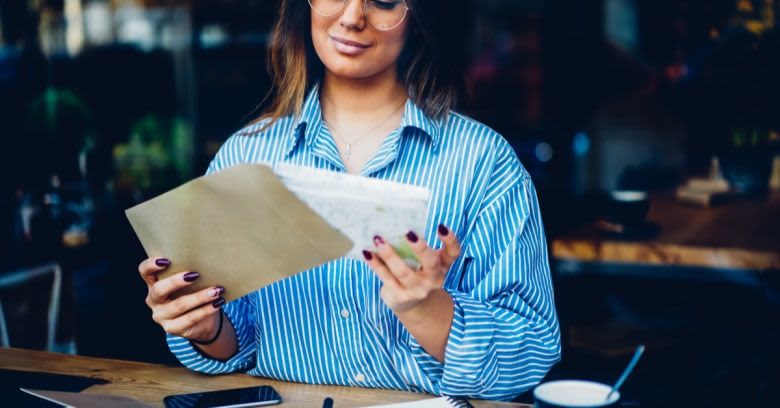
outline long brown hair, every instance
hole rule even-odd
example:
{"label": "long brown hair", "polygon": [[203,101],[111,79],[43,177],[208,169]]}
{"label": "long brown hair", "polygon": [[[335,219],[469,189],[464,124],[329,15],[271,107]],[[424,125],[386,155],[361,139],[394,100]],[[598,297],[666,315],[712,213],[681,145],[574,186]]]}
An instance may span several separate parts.
{"label": "long brown hair", "polygon": [[[398,77],[407,90],[410,99],[429,116],[435,119],[442,119],[457,105],[459,96],[463,93],[463,73],[467,56],[465,50],[470,29],[473,3],[468,0],[406,0],[410,8],[407,38],[398,62]],[[314,49],[311,38],[310,8],[306,0],[281,0],[278,17],[271,36],[268,61],[268,66],[272,79],[272,87],[269,95],[273,96],[271,107],[257,121],[269,119],[267,126],[284,117],[291,115],[299,115],[306,95],[313,85],[321,79],[324,67]]]}

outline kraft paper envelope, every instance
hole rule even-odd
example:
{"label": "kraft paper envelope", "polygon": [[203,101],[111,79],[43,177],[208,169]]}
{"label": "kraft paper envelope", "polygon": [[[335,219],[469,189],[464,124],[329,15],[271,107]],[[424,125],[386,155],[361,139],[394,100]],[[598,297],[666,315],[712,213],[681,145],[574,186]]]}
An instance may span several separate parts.
{"label": "kraft paper envelope", "polygon": [[86,394],[67,392],[36,390],[20,388],[21,391],[43,399],[66,407],[85,408],[103,408],[107,407],[118,408],[151,408],[154,406],[127,397],[95,394]]}
{"label": "kraft paper envelope", "polygon": [[190,286],[180,291],[178,295],[217,285],[226,287],[225,300],[231,301],[279,280],[343,256],[353,247],[351,240],[330,225],[288,190],[268,166],[256,164],[242,164],[196,179],[148,201],[126,210],[126,214],[149,257],[167,257],[173,264],[158,276],[162,278],[184,271],[197,271],[202,276]]}

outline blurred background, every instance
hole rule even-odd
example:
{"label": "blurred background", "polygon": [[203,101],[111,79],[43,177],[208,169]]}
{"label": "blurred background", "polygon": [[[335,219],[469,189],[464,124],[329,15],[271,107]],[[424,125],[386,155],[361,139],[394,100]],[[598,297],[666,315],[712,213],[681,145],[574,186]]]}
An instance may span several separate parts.
{"label": "blurred background", "polygon": [[[623,392],[637,406],[778,406],[780,241],[780,1],[765,0],[479,0],[466,80],[469,96],[459,110],[497,129],[510,141],[536,181],[545,220],[564,344],[563,359],[547,378],[583,378],[612,383],[639,342],[649,348]],[[5,156],[0,162],[0,329],[2,345],[106,357],[175,364],[144,302],[146,287],[137,274],[137,264],[145,255],[122,211],[201,174],[223,141],[260,113],[269,84],[264,57],[278,2],[269,0],[0,0],[0,128]]]}

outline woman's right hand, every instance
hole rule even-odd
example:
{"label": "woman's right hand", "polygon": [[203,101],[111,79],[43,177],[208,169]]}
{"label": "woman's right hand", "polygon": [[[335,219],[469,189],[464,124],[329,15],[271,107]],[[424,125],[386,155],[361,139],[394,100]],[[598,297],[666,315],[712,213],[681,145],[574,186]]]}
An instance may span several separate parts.
{"label": "woman's right hand", "polygon": [[157,275],[170,265],[170,261],[164,258],[149,258],[140,263],[138,268],[141,276],[148,285],[148,293],[146,303],[152,311],[152,319],[163,328],[166,333],[197,341],[206,341],[214,337],[218,329],[220,309],[226,300],[220,296],[225,292],[223,287],[211,287],[172,299],[171,295],[179,289],[191,284],[199,278],[199,274],[195,272],[184,272],[159,280]]}

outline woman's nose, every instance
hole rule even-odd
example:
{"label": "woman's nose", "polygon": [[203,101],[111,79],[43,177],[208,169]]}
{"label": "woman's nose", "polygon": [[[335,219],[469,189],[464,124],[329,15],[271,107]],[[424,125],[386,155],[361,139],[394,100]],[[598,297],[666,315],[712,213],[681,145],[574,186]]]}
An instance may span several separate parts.
{"label": "woman's nose", "polygon": [[363,0],[349,0],[347,5],[340,18],[340,24],[346,28],[351,28],[361,30],[365,28],[366,23],[366,19]]}

